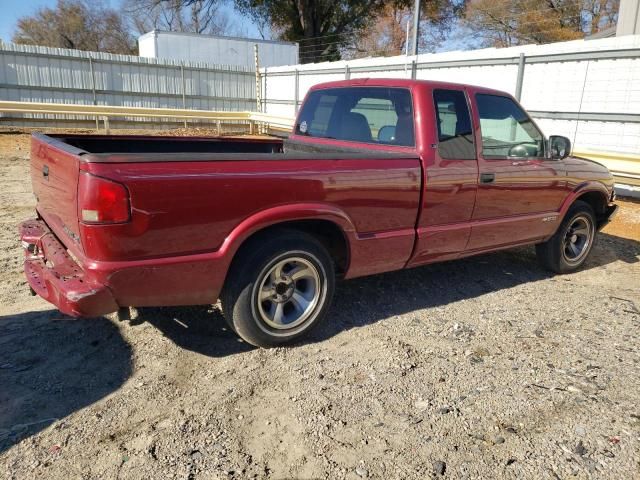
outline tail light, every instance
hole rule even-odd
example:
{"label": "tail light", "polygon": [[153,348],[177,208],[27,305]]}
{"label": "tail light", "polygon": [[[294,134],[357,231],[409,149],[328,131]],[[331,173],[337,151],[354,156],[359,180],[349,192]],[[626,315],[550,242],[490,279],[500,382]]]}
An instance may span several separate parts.
{"label": "tail light", "polygon": [[129,195],[125,186],[119,183],[89,174],[85,172],[80,172],[78,190],[78,205],[80,221],[89,224],[99,224],[122,223],[129,221],[130,217],[130,210]]}

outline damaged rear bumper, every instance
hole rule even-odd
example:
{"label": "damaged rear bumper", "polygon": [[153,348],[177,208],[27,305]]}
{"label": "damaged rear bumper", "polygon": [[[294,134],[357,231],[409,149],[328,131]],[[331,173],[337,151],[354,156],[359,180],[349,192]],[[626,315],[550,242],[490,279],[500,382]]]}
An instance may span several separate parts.
{"label": "damaged rear bumper", "polygon": [[118,304],[109,288],[87,278],[82,268],[69,254],[63,244],[59,241],[42,220],[33,219],[22,223],[19,228],[21,242],[25,251],[24,269],[27,280],[33,292],[54,305],[63,313],[74,316],[99,316],[118,310]]}

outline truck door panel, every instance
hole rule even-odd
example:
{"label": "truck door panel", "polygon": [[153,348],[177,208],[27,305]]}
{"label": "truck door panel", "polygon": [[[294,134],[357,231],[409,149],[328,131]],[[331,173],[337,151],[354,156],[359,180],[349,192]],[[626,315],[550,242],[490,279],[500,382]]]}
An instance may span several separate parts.
{"label": "truck door panel", "polygon": [[425,112],[433,121],[426,122],[428,126],[435,125],[425,136],[428,141],[429,147],[423,156],[424,166],[424,188],[421,214],[418,222],[416,248],[410,266],[456,257],[465,249],[471,230],[469,223],[472,216],[476,194],[478,173],[471,120],[468,103],[464,89],[434,89],[426,96],[423,106]]}
{"label": "truck door panel", "polygon": [[475,123],[480,126],[476,136],[479,171],[479,180],[471,236],[467,249],[474,250],[535,240],[550,235],[558,224],[549,220],[553,215],[543,215],[559,211],[561,205],[568,192],[563,161],[548,159],[545,155],[545,142],[542,133],[519,105],[510,97],[493,94],[476,93],[473,97]]}

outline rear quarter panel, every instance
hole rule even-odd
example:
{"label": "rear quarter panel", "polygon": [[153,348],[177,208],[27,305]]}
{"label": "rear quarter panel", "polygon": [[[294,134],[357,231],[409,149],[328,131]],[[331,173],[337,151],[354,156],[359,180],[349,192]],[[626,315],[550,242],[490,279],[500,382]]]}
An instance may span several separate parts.
{"label": "rear quarter panel", "polygon": [[[83,226],[86,256],[97,261],[125,261],[212,253],[224,248],[232,252],[245,237],[256,230],[275,223],[302,218],[330,218],[340,225],[351,244],[351,262],[348,277],[403,267],[413,249],[413,233],[420,194],[421,170],[418,158],[401,159],[283,160],[138,163],[86,163],[81,167],[92,173],[124,183],[131,193],[132,221],[128,224],[104,226]],[[229,238],[236,244],[229,247]]]}

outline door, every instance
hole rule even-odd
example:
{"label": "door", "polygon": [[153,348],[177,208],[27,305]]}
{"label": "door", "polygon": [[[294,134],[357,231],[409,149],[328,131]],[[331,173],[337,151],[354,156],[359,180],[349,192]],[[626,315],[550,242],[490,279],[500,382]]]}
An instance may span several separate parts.
{"label": "door", "polygon": [[475,201],[478,173],[473,131],[467,95],[464,89],[447,88],[449,89],[433,89],[425,102],[424,109],[430,119],[425,123],[430,130],[423,136],[430,147],[423,156],[424,168],[424,189],[421,213],[418,222],[416,247],[410,266],[441,260],[456,258],[466,247],[471,231],[470,225]]}
{"label": "door", "polygon": [[558,218],[554,213],[558,211],[566,194],[567,185],[563,161],[546,158],[544,137],[535,124],[513,98],[493,93],[478,92],[471,96],[475,104],[474,113],[476,123],[480,128],[476,140],[479,146],[478,151],[479,179],[470,240],[467,250],[479,250],[532,241],[543,238],[553,232],[557,226]]}

